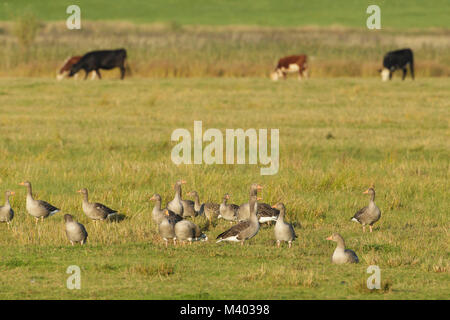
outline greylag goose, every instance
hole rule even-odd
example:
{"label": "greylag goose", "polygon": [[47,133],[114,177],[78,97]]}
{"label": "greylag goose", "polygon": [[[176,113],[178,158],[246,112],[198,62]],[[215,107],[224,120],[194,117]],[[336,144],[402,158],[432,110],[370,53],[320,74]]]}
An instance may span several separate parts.
{"label": "greylag goose", "polygon": [[[256,213],[260,223],[264,223],[272,221],[276,221],[279,214],[279,210],[274,208],[266,203],[256,203],[257,211]],[[250,211],[249,212],[249,207],[248,203],[243,203],[239,208],[239,220],[242,221],[248,219]],[[250,195],[257,195],[258,191],[262,190],[263,187],[257,183],[253,183],[250,188]]]}
{"label": "greylag goose", "polygon": [[174,184],[175,194],[174,199],[168,203],[167,204],[167,209],[168,209],[175,213],[181,215],[179,216],[183,216],[184,209],[183,206],[181,194],[181,185],[186,183],[187,182],[183,180],[179,180]]}
{"label": "greylag goose", "polygon": [[218,217],[220,214],[220,205],[216,203],[208,202],[204,204],[204,214],[211,224],[212,222],[212,220],[218,218]]}
{"label": "greylag goose", "polygon": [[279,249],[281,241],[287,241],[288,243],[288,247],[291,248],[292,242],[293,241],[297,238],[295,231],[292,225],[284,221],[285,211],[285,207],[283,203],[279,203],[273,206],[273,207],[279,210],[280,213],[276,222],[274,229],[275,238],[277,241],[277,246]]}
{"label": "greylag goose", "polygon": [[104,220],[108,218],[109,216],[117,214],[117,211],[110,208],[100,203],[93,203],[89,202],[88,197],[88,190],[85,188],[83,188],[77,191],[77,192],[82,194],[83,198],[82,205],[82,209],[86,216],[91,219],[95,222],[98,220]]}
{"label": "greylag goose", "polygon": [[220,213],[218,217],[219,219],[222,218],[229,221],[236,221],[238,216],[239,208],[239,206],[235,204],[227,204],[227,200],[231,199],[230,198],[229,193],[225,194],[223,198],[223,202],[220,204],[219,211]]}
{"label": "greylag goose", "polygon": [[200,215],[204,214],[204,204],[201,204],[200,202],[198,193],[196,191],[192,191],[188,193],[188,197],[189,196],[194,198],[194,207],[195,215]]}
{"label": "greylag goose", "polygon": [[204,234],[203,234],[198,226],[192,222],[188,220],[183,220],[176,223],[174,229],[177,241],[178,240],[182,242],[180,243],[184,243],[185,241],[189,241],[190,245],[193,241],[203,240],[201,241],[207,241],[208,237]]}
{"label": "greylag goose", "polygon": [[159,233],[162,238],[165,242],[165,245],[167,248],[168,244],[168,240],[172,239],[175,246],[176,242],[176,236],[174,226],[175,228],[176,220],[169,213],[169,209],[164,209],[164,216],[161,222],[158,227]]}
{"label": "greylag goose", "polygon": [[42,200],[34,200],[32,193],[32,187],[30,181],[26,181],[19,184],[27,187],[26,208],[29,214],[35,217],[35,222],[38,223],[40,217],[42,222],[43,219],[53,215],[61,210],[48,203]]}
{"label": "greylag goose", "polygon": [[88,235],[88,234],[84,226],[76,221],[74,221],[72,215],[68,214],[65,214],[64,217],[65,225],[65,229],[67,237],[71,244],[74,245],[74,243],[79,243],[82,245],[86,242]]}
{"label": "greylag goose", "polygon": [[379,220],[381,216],[381,212],[374,202],[375,198],[375,190],[372,188],[368,188],[363,194],[369,194],[371,198],[370,199],[369,205],[361,209],[357,212],[355,214],[351,219],[352,221],[359,222],[363,227],[363,232],[365,232],[365,226],[369,224],[370,232],[372,232],[372,228],[373,224]]}
{"label": "greylag goose", "polygon": [[0,222],[7,223],[9,229],[9,227],[11,221],[14,217],[14,212],[10,205],[9,198],[15,194],[13,191],[6,191],[5,196],[5,204],[4,206],[0,206]]}
{"label": "greylag goose", "polygon": [[343,238],[340,234],[336,233],[334,233],[334,234],[325,239],[337,242],[337,246],[332,256],[332,262],[337,264],[350,263],[356,263],[360,262],[355,252],[349,249],[345,249],[345,243]]}
{"label": "greylag goose", "polygon": [[[158,194],[154,194],[150,199],[150,200],[155,201],[155,205],[152,211],[152,217],[154,222],[158,225],[160,224],[165,217],[165,213],[163,212],[167,209],[162,209],[161,206],[161,201],[162,203],[161,196]],[[183,220],[183,217],[169,210],[168,209],[169,217],[177,222]]]}
{"label": "greylag goose", "polygon": [[260,199],[253,195],[250,198],[249,204],[251,209],[250,212],[250,219],[240,222],[229,229],[222,233],[217,236],[217,243],[222,241],[226,241],[241,242],[241,245],[243,245],[245,240],[247,240],[253,237],[258,233],[260,226],[258,219],[256,215],[256,208],[255,203]]}

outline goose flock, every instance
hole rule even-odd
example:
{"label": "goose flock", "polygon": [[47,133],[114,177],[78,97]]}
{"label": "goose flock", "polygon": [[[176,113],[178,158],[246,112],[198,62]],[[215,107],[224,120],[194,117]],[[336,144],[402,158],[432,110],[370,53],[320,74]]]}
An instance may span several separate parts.
{"label": "goose flock", "polygon": [[[286,211],[285,205],[281,202],[272,206],[266,203],[258,202],[261,198],[257,195],[263,188],[260,184],[254,183],[250,186],[249,201],[240,205],[228,203],[231,198],[229,194],[224,194],[222,203],[207,202],[202,204],[198,194],[195,190],[186,194],[194,200],[182,199],[182,186],[187,181],[179,180],[174,185],[175,194],[173,200],[169,201],[166,207],[162,208],[162,197],[156,193],[149,199],[155,203],[152,212],[152,219],[157,226],[158,232],[167,247],[170,240],[175,244],[179,241],[183,246],[187,241],[190,245],[194,241],[207,241],[208,238],[196,224],[187,218],[202,216],[206,217],[209,223],[216,219],[223,219],[230,222],[233,226],[216,236],[217,243],[224,241],[237,242],[241,244],[257,235],[261,224],[275,221],[274,236],[278,249],[285,241],[290,249],[297,236],[293,225],[285,221]],[[36,225],[61,210],[45,201],[34,199],[30,182],[26,181],[18,184],[27,188],[26,209],[29,214],[34,217]],[[82,195],[82,209],[86,216],[93,221],[95,227],[98,221],[106,220],[119,213],[103,204],[89,201],[87,188],[76,191]],[[363,193],[370,195],[369,205],[357,211],[351,220],[360,223],[364,232],[367,225],[373,233],[373,225],[381,218],[381,212],[375,203],[375,189],[371,187]],[[336,242],[337,246],[330,261],[337,264],[348,263],[358,263],[359,259],[354,251],[345,248],[345,242],[341,234],[335,233],[325,239]],[[66,236],[72,245],[78,243],[82,245],[86,243],[88,234],[84,225],[74,220],[72,215],[66,213],[64,217]],[[16,194],[12,191],[5,191],[5,205],[0,206],[0,222],[7,223],[8,229],[14,217],[14,212],[9,201],[10,197]]]}

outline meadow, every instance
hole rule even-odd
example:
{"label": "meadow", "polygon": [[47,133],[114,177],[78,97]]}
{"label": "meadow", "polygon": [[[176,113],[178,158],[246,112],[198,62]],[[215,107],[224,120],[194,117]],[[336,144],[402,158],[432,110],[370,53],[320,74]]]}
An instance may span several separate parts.
{"label": "meadow", "polygon": [[[68,80],[57,82],[52,78],[5,77],[0,79],[0,192],[10,189],[17,192],[11,203],[16,212],[10,231],[5,224],[0,225],[0,299],[7,299],[315,299],[449,299],[449,279],[449,123],[450,79],[418,77],[401,82],[397,76],[388,84],[374,78],[313,78],[301,83],[294,78],[274,83],[263,77],[227,78],[131,78],[123,80],[81,81]],[[256,181],[265,186],[261,196],[266,203],[285,202],[288,220],[293,222],[299,237],[291,249],[276,249],[272,227],[265,227],[243,247],[226,243],[215,244],[214,237],[230,226],[228,222],[216,221],[210,226],[202,216],[194,218],[211,240],[189,246],[165,248],[151,219],[151,195],[156,192],[161,194],[165,202],[173,198],[172,184],[181,177],[187,181],[182,193],[196,189],[202,201],[220,201],[224,193],[230,192],[232,203],[247,202],[249,185]],[[203,128],[280,128],[280,170],[275,176],[260,176],[258,165],[174,165],[169,157],[174,143],[169,136],[177,127],[192,130],[194,120],[203,120]],[[75,191],[82,187],[90,189],[90,200],[102,202],[118,210],[124,217],[123,221],[103,223],[96,227],[81,211],[81,197]],[[26,179],[32,182],[36,196],[59,207],[63,210],[37,226],[25,210],[25,189],[17,184]],[[377,192],[376,202],[382,211],[382,217],[372,233],[363,233],[360,225],[350,221],[355,211],[367,204],[368,198],[361,193],[373,184]],[[329,262],[336,245],[324,239],[334,232],[339,232],[360,258],[360,264],[339,266]],[[69,213],[86,226],[89,236],[87,245],[71,247],[64,235],[63,213]],[[81,290],[67,290],[65,270],[70,264],[81,267]],[[381,267],[382,289],[370,291],[366,288],[367,268],[370,264]],[[110,78],[119,76],[117,71],[105,72]]]}

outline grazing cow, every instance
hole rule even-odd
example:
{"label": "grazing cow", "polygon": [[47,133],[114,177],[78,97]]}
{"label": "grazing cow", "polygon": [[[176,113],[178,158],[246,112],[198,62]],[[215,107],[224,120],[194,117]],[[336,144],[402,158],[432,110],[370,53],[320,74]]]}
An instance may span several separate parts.
{"label": "grazing cow", "polygon": [[73,65],[70,70],[69,77],[73,76],[75,74],[82,69],[85,71],[85,80],[87,77],[89,72],[94,71],[96,72],[97,76],[101,79],[100,69],[104,69],[109,70],[117,67],[120,68],[121,74],[121,79],[124,79],[125,73],[125,60],[127,55],[125,49],[120,49],[116,50],[108,50],[94,51],[87,53],[81,58],[79,62]]}
{"label": "grazing cow", "polygon": [[298,77],[300,81],[303,77],[308,78],[307,61],[307,55],[294,55],[292,56],[283,57],[279,60],[277,65],[275,69],[271,74],[271,80],[277,81],[282,76],[285,80],[288,73],[299,72]]}
{"label": "grazing cow", "polygon": [[414,81],[414,69],[413,54],[412,50],[408,48],[408,49],[397,50],[386,53],[383,60],[383,69],[379,70],[383,81],[391,80],[394,71],[398,69],[402,69],[403,71],[402,80],[404,80],[406,76],[407,72],[407,67],[409,63],[409,65],[412,78]]}
{"label": "grazing cow", "polygon": [[[73,65],[77,63],[83,57],[81,56],[75,56],[68,58],[64,63],[64,64],[61,68],[57,73],[57,79],[60,80],[64,79],[69,73]],[[95,79],[96,75],[94,72],[91,79]],[[75,79],[78,75],[79,74],[75,74]]]}

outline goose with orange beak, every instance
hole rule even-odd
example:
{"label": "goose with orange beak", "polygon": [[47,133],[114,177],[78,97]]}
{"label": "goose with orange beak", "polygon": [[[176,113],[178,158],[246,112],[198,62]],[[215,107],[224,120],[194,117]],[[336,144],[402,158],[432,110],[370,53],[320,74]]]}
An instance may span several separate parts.
{"label": "goose with orange beak", "polygon": [[182,192],[181,186],[187,182],[184,180],[180,180],[175,183],[174,187],[175,193],[174,199],[168,203],[167,204],[167,209],[168,209],[177,214],[181,216],[183,216],[184,210],[183,211],[182,196],[181,194]]}
{"label": "goose with orange beak", "polygon": [[369,205],[361,209],[355,213],[351,220],[359,223],[363,226],[363,232],[365,232],[365,226],[369,224],[370,232],[372,232],[373,224],[379,220],[381,216],[381,211],[374,202],[375,198],[375,191],[373,187],[372,187],[363,192],[370,195],[370,200]]}
{"label": "goose with orange beak", "polygon": [[170,214],[168,209],[164,209],[164,216],[160,224],[159,223],[158,230],[160,235],[164,241],[166,247],[168,246],[168,242],[169,240],[173,240],[174,245],[176,245],[176,241],[175,226],[177,223],[176,219],[173,218]]}
{"label": "goose with orange beak", "polygon": [[10,205],[9,198],[15,194],[13,191],[6,191],[5,194],[5,204],[4,206],[0,206],[0,222],[5,223],[7,223],[8,227],[9,228],[11,221],[14,217],[14,212]]}
{"label": "goose with orange beak", "polygon": [[117,211],[110,208],[100,203],[93,203],[89,202],[88,197],[88,191],[85,187],[77,191],[77,192],[83,195],[82,205],[82,209],[86,216],[94,221],[94,223],[99,220],[104,220],[113,215],[117,214]]}
{"label": "goose with orange beak", "polygon": [[285,211],[285,205],[282,203],[278,203],[272,207],[275,208],[279,210],[280,212],[276,223],[274,228],[274,232],[277,243],[277,247],[279,248],[282,240],[288,242],[288,247],[291,248],[292,243],[297,237],[294,229],[292,225],[284,221]]}
{"label": "goose with orange beak", "polygon": [[43,219],[53,215],[61,210],[45,201],[41,200],[36,200],[33,198],[32,189],[31,183],[29,181],[25,181],[20,183],[19,185],[27,187],[26,208],[27,212],[34,217],[37,224],[40,218],[42,222]]}
{"label": "goose with orange beak", "polygon": [[340,234],[336,233],[332,235],[325,239],[336,242],[337,242],[337,246],[333,254],[331,259],[333,263],[337,264],[352,263],[356,263],[360,262],[355,252],[349,249],[345,249],[345,243],[343,238]]}

